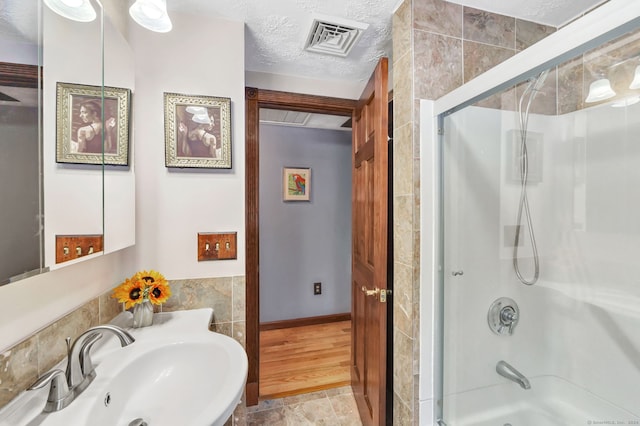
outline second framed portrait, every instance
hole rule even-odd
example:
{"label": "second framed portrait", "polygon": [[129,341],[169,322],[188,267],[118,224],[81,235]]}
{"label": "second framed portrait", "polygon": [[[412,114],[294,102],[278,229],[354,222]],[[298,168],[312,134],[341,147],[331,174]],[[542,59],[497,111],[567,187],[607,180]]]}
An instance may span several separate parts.
{"label": "second framed portrait", "polygon": [[129,149],[130,89],[104,86],[104,99],[102,87],[58,82],[56,96],[56,162],[61,163],[124,165],[128,165]]}
{"label": "second framed portrait", "polygon": [[165,125],[165,159],[166,167],[194,168],[231,168],[231,102],[229,98],[187,95],[174,93],[164,93]]}

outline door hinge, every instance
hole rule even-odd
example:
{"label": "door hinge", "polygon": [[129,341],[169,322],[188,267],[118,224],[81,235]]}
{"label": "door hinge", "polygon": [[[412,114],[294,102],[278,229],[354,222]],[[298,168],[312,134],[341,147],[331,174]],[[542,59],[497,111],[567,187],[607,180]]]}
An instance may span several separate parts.
{"label": "door hinge", "polygon": [[444,135],[444,128],[440,127],[438,129],[438,135]]}

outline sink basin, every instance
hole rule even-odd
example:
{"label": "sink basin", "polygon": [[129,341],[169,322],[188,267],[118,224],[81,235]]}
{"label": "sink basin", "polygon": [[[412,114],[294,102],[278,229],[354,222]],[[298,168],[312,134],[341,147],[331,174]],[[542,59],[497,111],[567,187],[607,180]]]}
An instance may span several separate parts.
{"label": "sink basin", "polygon": [[[93,426],[127,425],[136,418],[141,418],[151,425],[174,425],[191,424],[198,425],[223,424],[236,406],[232,405],[237,396],[227,394],[230,385],[229,381],[233,380],[233,373],[229,367],[233,364],[232,354],[209,342],[181,342],[153,348],[147,353],[140,354],[113,377],[102,390],[104,395],[97,395],[89,414]],[[229,410],[215,409],[222,406],[230,406]]]}
{"label": "sink basin", "polygon": [[[105,342],[94,350],[92,356],[95,365],[96,377],[86,390],[67,407],[58,412],[47,414],[39,412],[45,405],[39,405],[41,395],[21,405],[14,400],[5,416],[0,410],[0,425],[53,426],[88,424],[95,426],[127,426],[136,419],[143,419],[149,426],[202,425],[224,425],[240,400],[246,379],[248,365],[246,354],[240,344],[233,339],[207,330],[212,313],[211,309],[155,314],[153,326],[141,329],[128,329],[132,314],[124,313],[113,322],[125,327],[137,340],[123,349],[114,339],[104,337]],[[31,396],[37,392],[25,392],[17,398]]]}

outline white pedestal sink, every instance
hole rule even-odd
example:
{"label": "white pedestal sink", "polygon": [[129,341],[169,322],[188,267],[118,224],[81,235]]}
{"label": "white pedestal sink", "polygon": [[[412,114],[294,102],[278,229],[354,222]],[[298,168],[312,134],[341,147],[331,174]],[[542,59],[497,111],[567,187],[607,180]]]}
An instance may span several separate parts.
{"label": "white pedestal sink", "polygon": [[96,374],[95,381],[67,407],[58,412],[45,414],[41,412],[47,397],[47,390],[25,392],[0,411],[0,426],[58,426],[81,425],[104,426],[127,426],[137,419],[141,419],[151,426],[223,425],[232,413],[241,398],[247,375],[248,364],[246,354],[240,344],[233,339],[218,333],[210,332],[208,327],[213,311],[208,309],[155,314],[153,326],[140,329],[131,329],[131,313],[120,314],[112,323],[127,329],[137,341],[122,349],[117,340],[106,335],[92,353]]}

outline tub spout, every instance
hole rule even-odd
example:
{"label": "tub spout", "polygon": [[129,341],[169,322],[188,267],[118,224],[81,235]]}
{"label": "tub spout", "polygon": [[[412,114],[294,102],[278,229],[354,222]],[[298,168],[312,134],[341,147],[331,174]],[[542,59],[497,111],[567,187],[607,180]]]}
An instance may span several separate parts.
{"label": "tub spout", "polygon": [[516,369],[505,361],[501,360],[496,365],[496,372],[500,375],[518,384],[524,389],[530,389],[530,384],[529,380]]}

